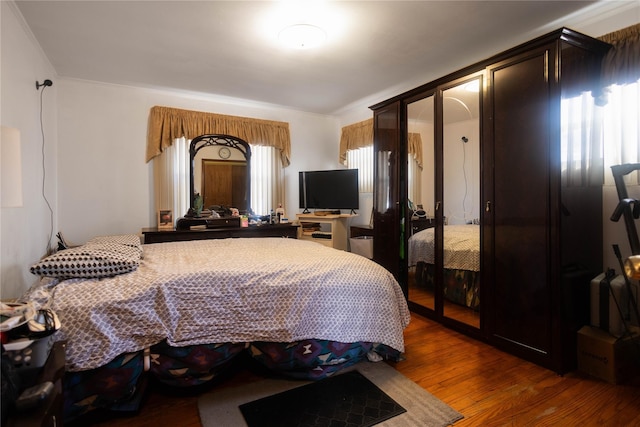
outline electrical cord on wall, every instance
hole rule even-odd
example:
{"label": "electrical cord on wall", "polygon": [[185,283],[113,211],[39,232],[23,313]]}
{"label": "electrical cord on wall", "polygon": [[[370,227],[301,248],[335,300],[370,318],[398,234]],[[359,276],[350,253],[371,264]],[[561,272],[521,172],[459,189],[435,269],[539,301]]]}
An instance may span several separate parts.
{"label": "electrical cord on wall", "polygon": [[464,193],[462,202],[462,206],[463,216],[466,223],[466,218],[467,213],[466,208],[466,201],[468,193],[468,185],[466,169],[466,143],[468,142],[468,138],[466,136],[462,136],[461,140],[463,143],[463,155],[462,166],[464,181]]}
{"label": "electrical cord on wall", "polygon": [[42,142],[41,146],[42,162],[42,196],[46,203],[50,213],[50,233],[47,241],[46,250],[46,254],[49,255],[54,252],[54,248],[51,243],[53,236],[53,210],[46,196],[45,188],[46,178],[45,153],[45,135],[43,121],[43,98],[44,88],[52,85],[52,80],[44,80],[43,84],[36,81],[36,89],[40,91],[40,126]]}

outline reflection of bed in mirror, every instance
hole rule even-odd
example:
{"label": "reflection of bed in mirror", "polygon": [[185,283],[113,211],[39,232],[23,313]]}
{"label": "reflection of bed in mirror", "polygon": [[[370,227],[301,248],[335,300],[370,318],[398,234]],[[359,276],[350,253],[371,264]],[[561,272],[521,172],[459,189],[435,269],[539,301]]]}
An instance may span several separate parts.
{"label": "reflection of bed in mirror", "polygon": [[[480,273],[480,225],[470,224],[468,225],[444,225],[444,275],[443,279],[444,297],[449,301],[477,310],[480,304],[479,295]],[[434,290],[435,277],[434,244],[435,228],[428,228],[417,233],[409,238],[409,268],[415,268],[416,283],[419,287]]]}

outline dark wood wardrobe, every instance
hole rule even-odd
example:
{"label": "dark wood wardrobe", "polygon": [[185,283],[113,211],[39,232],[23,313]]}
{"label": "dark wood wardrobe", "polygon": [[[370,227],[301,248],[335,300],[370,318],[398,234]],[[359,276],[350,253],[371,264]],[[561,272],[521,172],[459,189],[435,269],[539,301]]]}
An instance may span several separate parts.
{"label": "dark wood wardrobe", "polygon": [[[593,38],[563,28],[372,106],[374,121],[375,190],[373,203],[374,259],[394,274],[404,288],[411,309],[509,352],[560,373],[576,368],[576,331],[589,321],[589,282],[602,271],[602,162],[598,171],[588,170],[589,179],[578,181],[567,178],[566,116],[562,102],[588,91],[598,96],[601,59],[610,46]],[[472,225],[478,238],[476,267],[468,267],[469,271],[454,270],[447,263],[448,230]],[[410,244],[417,212],[432,225],[433,259],[413,266]],[[421,135],[423,165],[416,191],[416,174],[408,166],[417,155],[408,135],[417,133]],[[463,297],[453,304],[453,287],[460,286]],[[587,177],[587,164],[576,166]],[[475,95],[462,91],[476,87]],[[423,207],[418,211],[415,198]]]}

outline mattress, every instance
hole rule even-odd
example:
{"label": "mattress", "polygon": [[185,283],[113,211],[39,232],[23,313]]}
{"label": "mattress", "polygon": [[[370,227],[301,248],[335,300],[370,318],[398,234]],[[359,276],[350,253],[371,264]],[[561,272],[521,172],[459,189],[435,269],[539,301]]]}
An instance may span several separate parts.
{"label": "mattress", "polygon": [[333,249],[314,242],[280,238],[246,238],[163,243],[143,245],[143,257],[136,271],[108,278],[49,281],[40,290],[50,294],[51,306],[63,323],[57,339],[67,341],[67,369],[72,372],[93,369],[108,363],[121,354],[137,352],[164,341],[174,347],[216,343],[293,342],[311,338],[345,343],[364,342],[377,343],[404,352],[403,330],[409,322],[410,316],[402,290],[389,272],[377,264],[361,256]]}

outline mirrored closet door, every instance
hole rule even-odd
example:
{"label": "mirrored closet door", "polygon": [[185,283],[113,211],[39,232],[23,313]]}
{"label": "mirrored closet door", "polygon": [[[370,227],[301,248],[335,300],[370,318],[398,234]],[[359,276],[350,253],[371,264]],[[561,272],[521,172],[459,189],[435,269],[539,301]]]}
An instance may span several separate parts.
{"label": "mirrored closet door", "polygon": [[[411,302],[425,308],[435,311],[435,283],[434,270],[435,260],[435,162],[435,95],[431,94],[407,104],[408,154],[408,195],[410,203],[410,208],[408,252],[408,297]],[[420,163],[420,151],[422,159]]]}
{"label": "mirrored closet door", "polygon": [[464,80],[442,91],[442,184],[442,248],[439,252],[442,256],[442,266],[439,266],[442,277],[443,316],[479,328],[480,324],[480,139],[480,90],[482,83],[480,76],[469,80]]}
{"label": "mirrored closet door", "polygon": [[409,99],[406,105],[408,170],[407,177],[409,205],[409,227],[407,247],[408,273],[408,298],[411,304],[435,316],[450,319],[473,328],[480,329],[480,133],[480,115],[482,75],[476,74],[441,85]]}

